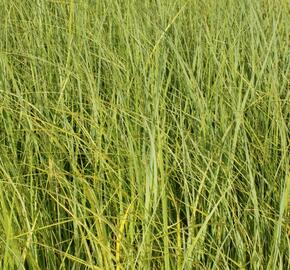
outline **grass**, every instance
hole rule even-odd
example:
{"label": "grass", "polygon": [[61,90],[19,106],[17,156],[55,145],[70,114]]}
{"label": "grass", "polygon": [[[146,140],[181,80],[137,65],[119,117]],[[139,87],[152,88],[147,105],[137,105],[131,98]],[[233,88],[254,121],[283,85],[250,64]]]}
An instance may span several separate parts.
{"label": "grass", "polygon": [[290,248],[288,207],[290,194],[289,111],[289,36],[290,30],[288,1],[284,0],[161,1],[23,0],[1,0],[0,5],[0,201],[0,268],[5,270],[40,269],[102,270],[149,269],[178,270],[201,269],[288,269]]}

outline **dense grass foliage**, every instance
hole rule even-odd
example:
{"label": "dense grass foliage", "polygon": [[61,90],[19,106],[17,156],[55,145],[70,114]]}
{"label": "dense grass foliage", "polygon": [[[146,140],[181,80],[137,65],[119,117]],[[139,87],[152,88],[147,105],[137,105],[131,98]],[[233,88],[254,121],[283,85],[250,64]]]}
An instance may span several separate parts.
{"label": "dense grass foliage", "polygon": [[289,44],[290,22],[288,1],[284,0],[184,0],[150,1],[108,0],[104,1],[84,0],[1,0],[0,6],[0,270],[83,269],[118,270],[133,269],[151,270],[228,269],[288,269],[290,251],[288,201],[290,189],[289,122],[290,115],[289,98]]}

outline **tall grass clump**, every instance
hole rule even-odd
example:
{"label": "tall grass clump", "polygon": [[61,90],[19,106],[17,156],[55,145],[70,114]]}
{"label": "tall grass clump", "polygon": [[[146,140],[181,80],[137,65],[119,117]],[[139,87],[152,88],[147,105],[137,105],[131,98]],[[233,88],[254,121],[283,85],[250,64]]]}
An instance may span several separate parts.
{"label": "tall grass clump", "polygon": [[290,116],[289,45],[290,21],[288,0],[210,0],[150,1],[108,0],[104,1],[82,0],[1,0],[0,6],[0,269],[63,270],[70,269],[131,270],[250,269],[289,269],[290,234],[288,205],[290,194],[289,120]]}

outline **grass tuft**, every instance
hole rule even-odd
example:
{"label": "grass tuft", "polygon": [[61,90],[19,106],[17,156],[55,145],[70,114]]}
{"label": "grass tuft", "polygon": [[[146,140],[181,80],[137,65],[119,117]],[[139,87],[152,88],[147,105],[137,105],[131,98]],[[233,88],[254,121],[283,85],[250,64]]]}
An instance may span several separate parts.
{"label": "grass tuft", "polygon": [[161,269],[166,270],[213,269],[289,269],[289,209],[290,187],[289,122],[290,118],[289,95],[289,36],[290,30],[288,1],[234,1],[195,0],[141,1],[39,0],[35,1],[1,0],[0,5],[0,201],[0,269],[64,269],[141,270]]}

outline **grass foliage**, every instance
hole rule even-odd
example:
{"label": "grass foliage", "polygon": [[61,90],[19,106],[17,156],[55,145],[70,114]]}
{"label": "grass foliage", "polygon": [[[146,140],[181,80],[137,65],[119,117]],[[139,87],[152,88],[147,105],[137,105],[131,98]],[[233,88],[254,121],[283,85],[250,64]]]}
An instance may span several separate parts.
{"label": "grass foliage", "polygon": [[289,6],[286,0],[220,0],[141,1],[45,0],[1,0],[0,6],[0,268],[5,270],[80,269],[110,270],[141,269],[187,270],[194,269],[288,269],[290,252],[288,198],[290,193],[289,154],[289,67]]}

